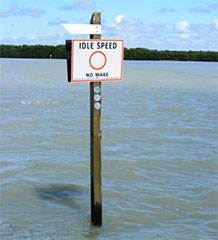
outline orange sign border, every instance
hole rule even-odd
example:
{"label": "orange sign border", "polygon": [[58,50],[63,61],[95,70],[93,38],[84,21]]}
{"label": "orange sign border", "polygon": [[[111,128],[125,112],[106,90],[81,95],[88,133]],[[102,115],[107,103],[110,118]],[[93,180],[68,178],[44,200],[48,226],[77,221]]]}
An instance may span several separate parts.
{"label": "orange sign border", "polygon": [[[71,82],[107,82],[122,81],[124,62],[123,64],[124,56],[124,40],[122,39],[74,39],[72,40],[71,59]],[[74,57],[75,57],[73,53],[74,53],[74,42],[81,42],[79,41],[87,42],[91,42],[95,41],[96,42],[121,42],[122,44],[121,60],[122,64],[121,65],[121,69],[119,78],[100,78],[84,80],[74,80],[74,64],[75,60]]]}

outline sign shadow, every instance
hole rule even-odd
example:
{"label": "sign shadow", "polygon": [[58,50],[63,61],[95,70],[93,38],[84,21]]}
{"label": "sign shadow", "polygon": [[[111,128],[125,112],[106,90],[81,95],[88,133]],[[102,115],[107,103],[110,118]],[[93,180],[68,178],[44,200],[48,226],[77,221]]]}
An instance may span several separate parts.
{"label": "sign shadow", "polygon": [[88,192],[86,188],[72,184],[61,184],[58,183],[54,184],[50,184],[46,186],[40,187],[36,187],[36,189],[35,189],[37,193],[41,198],[46,200],[53,201],[59,204],[63,204],[68,206],[79,212],[83,217],[88,218],[88,212],[82,207],[84,204],[84,199],[89,199]]}

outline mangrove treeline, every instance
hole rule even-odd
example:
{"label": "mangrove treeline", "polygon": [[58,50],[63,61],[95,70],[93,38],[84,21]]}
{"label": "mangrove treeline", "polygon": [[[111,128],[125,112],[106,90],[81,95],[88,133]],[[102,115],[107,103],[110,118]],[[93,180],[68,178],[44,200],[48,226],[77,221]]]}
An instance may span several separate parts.
{"label": "mangrove treeline", "polygon": [[[124,59],[127,60],[166,60],[189,61],[203,61],[218,62],[218,51],[180,51],[158,50],[151,50],[144,48],[124,48]],[[65,45],[59,45],[55,46],[47,45],[17,45],[19,46],[0,44],[0,57],[3,58],[51,58],[62,59],[66,58],[66,54]]]}

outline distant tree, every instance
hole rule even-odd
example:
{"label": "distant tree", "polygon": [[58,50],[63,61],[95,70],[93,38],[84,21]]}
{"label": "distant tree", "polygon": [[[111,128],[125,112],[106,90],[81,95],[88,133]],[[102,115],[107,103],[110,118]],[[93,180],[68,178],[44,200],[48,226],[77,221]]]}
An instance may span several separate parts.
{"label": "distant tree", "polygon": [[[166,51],[151,50],[144,48],[124,48],[124,59],[127,60],[166,60],[189,61],[211,61],[218,62],[218,52],[212,51],[174,51],[164,50]],[[50,58],[50,57],[54,58],[65,59],[66,55],[65,45],[59,45],[55,46],[47,45],[21,45],[17,46],[11,45],[6,45],[2,44],[0,47],[0,57],[3,58]]]}

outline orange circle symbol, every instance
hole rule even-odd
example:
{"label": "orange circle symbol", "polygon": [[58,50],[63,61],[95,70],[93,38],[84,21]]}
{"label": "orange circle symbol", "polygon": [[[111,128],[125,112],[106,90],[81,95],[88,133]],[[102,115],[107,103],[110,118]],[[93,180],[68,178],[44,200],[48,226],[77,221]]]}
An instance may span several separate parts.
{"label": "orange circle symbol", "polygon": [[[89,65],[95,70],[99,70],[103,68],[106,64],[107,60],[106,55],[102,52],[100,51],[96,51],[92,53],[89,58]],[[100,60],[100,65],[99,62],[99,58]]]}

